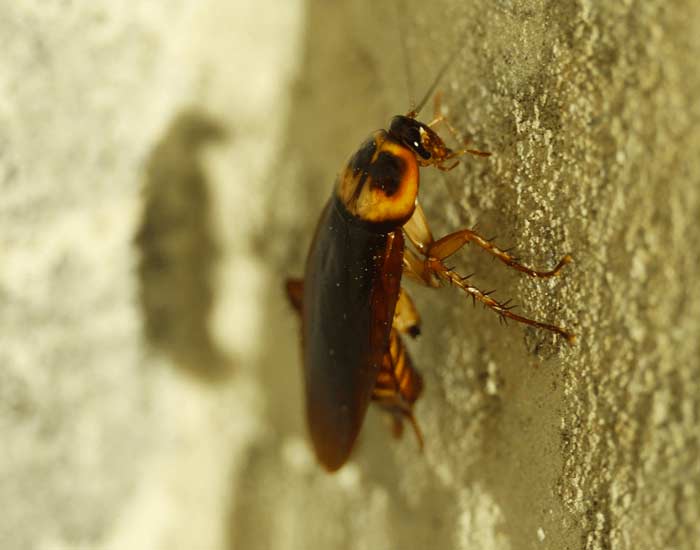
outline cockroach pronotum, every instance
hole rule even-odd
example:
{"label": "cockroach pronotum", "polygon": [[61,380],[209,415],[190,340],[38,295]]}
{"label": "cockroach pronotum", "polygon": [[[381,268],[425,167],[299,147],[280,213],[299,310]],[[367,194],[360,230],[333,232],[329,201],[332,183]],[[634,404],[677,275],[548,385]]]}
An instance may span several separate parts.
{"label": "cockroach pronotum", "polygon": [[[567,330],[515,314],[507,303],[495,300],[445,264],[446,259],[470,242],[514,269],[536,278],[555,277],[572,258],[566,254],[551,271],[538,271],[520,264],[515,258],[473,230],[463,229],[435,240],[417,198],[419,185],[419,167],[433,166],[444,171],[453,169],[465,153],[488,157],[490,153],[464,148],[452,151],[432,128],[446,119],[440,114],[438,98],[434,120],[428,124],[416,120],[419,112],[434,91],[448,64],[444,66],[419,105],[406,114],[393,117],[389,129],[374,131],[343,167],[320,217],[306,263],[304,279],[289,279],[285,285],[290,300],[301,316],[307,422],[317,459],[329,471],[337,470],[348,460],[371,400],[393,416],[394,435],[401,435],[404,419],[412,425],[421,449],[424,441],[412,411],[422,389],[422,376],[413,366],[400,335],[418,336],[420,320],[409,294],[400,286],[403,274],[431,288],[449,282],[502,317],[554,332],[571,343],[575,336]],[[404,245],[406,236],[411,246]]]}

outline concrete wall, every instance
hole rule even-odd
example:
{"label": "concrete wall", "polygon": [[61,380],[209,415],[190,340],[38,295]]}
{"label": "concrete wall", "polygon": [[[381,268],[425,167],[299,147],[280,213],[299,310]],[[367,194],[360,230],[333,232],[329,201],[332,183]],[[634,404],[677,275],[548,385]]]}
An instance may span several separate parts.
{"label": "concrete wall", "polygon": [[[293,549],[297,548],[694,549],[700,539],[700,283],[700,228],[700,72],[700,6],[695,2],[484,1],[386,2],[203,2],[63,4],[24,0],[0,6],[4,59],[0,69],[0,419],[4,451],[0,457],[0,547],[14,549]],[[367,134],[417,99],[458,44],[463,46],[440,84],[452,124],[494,157],[468,159],[452,172],[423,171],[420,197],[437,235],[475,224],[531,264],[548,267],[568,251],[576,260],[556,281],[528,280],[470,248],[454,261],[465,274],[476,270],[475,284],[516,300],[525,314],[573,328],[579,340],[570,348],[549,334],[499,321],[452,289],[410,288],[423,316],[423,335],[409,347],[427,388],[415,411],[427,439],[423,455],[410,436],[394,442],[383,415],[371,411],[354,457],[336,476],[325,475],[313,461],[303,425],[297,323],[284,298],[281,285],[288,274],[300,274],[315,220],[340,166]]]}

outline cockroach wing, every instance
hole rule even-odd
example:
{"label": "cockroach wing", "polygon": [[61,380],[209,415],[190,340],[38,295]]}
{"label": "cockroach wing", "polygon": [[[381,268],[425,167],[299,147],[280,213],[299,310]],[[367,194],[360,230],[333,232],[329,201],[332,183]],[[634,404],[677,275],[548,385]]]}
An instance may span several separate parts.
{"label": "cockroach wing", "polygon": [[305,275],[302,318],[303,322],[303,356],[305,379],[307,420],[314,448],[319,461],[330,471],[337,470],[347,460],[362,425],[387,345],[400,286],[404,245],[402,230],[383,232],[374,230],[347,213],[334,194],[323,212],[308,256]]}

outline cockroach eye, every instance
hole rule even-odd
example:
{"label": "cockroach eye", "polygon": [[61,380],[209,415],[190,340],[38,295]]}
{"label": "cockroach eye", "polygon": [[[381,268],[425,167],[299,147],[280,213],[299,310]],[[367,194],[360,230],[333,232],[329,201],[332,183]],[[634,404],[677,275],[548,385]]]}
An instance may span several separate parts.
{"label": "cockroach eye", "polygon": [[427,160],[431,158],[431,153],[424,147],[421,136],[421,123],[407,116],[397,115],[392,119],[389,132],[398,140],[422,159]]}

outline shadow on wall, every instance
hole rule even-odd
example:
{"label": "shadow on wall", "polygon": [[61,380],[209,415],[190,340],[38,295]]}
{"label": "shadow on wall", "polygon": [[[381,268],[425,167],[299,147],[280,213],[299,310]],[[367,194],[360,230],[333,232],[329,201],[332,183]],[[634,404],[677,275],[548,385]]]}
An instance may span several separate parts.
{"label": "shadow on wall", "polygon": [[219,125],[201,113],[187,110],[179,113],[149,157],[145,168],[144,207],[142,219],[134,240],[140,256],[138,268],[139,300],[144,321],[144,331],[149,344],[172,359],[178,367],[205,379],[217,379],[230,373],[230,364],[209,336],[208,322],[214,297],[212,277],[220,252],[210,227],[210,199],[205,173],[200,161],[201,148],[211,142],[224,139],[225,133]]}

